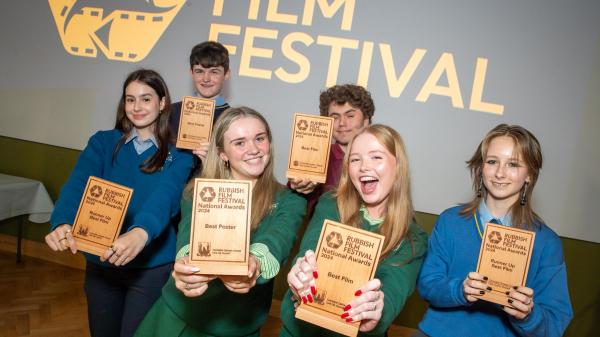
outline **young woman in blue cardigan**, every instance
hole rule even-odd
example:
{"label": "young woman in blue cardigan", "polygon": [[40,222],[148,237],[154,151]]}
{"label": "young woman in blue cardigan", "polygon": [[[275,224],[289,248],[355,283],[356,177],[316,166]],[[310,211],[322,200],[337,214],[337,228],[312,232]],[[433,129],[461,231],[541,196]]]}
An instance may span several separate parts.
{"label": "young woman in blue cardigan", "polygon": [[160,290],[169,277],[175,254],[176,233],[172,218],[178,214],[181,194],[192,167],[193,160],[190,154],[178,150],[171,144],[168,123],[170,108],[170,98],[166,83],[156,71],[142,69],[130,73],[123,86],[122,95],[118,105],[115,130],[101,131],[92,136],[81,154],[73,171],[62,189],[50,222],[53,230],[46,237],[47,244],[55,251],[69,250],[73,253],[77,253],[77,245],[70,231],[87,181],[90,176],[96,176],[129,187],[134,190],[121,232],[111,247],[100,257],[87,254],[85,290],[87,296],[89,325],[92,336],[131,336],[149,308],[160,295]]}
{"label": "young woman in blue cardigan", "polygon": [[[480,144],[471,159],[467,162],[473,178],[474,196],[469,203],[448,209],[440,215],[431,235],[428,252],[419,277],[418,288],[421,295],[429,304],[429,308],[419,325],[420,335],[437,336],[561,336],[573,315],[567,285],[566,271],[560,239],[531,208],[531,197],[542,166],[542,156],[540,144],[532,133],[520,126],[501,124],[490,131]],[[509,291],[506,306],[481,300],[476,296],[491,290],[487,276],[475,272],[485,224],[490,222],[535,231],[536,236],[527,279],[525,286],[516,285]]]}

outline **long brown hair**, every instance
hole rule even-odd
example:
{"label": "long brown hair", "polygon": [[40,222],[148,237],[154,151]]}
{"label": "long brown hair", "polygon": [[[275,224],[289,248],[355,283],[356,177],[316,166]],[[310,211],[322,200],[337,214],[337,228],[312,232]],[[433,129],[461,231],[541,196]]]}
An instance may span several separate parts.
{"label": "long brown hair", "polygon": [[135,81],[140,82],[152,88],[158,96],[160,102],[164,97],[164,106],[160,111],[155,123],[154,134],[158,147],[158,151],[151,157],[141,164],[140,170],[145,173],[152,173],[162,169],[169,152],[169,147],[170,131],[168,122],[171,109],[170,106],[171,102],[169,92],[166,84],[162,77],[156,71],[148,69],[139,69],[129,74],[123,84],[122,93],[118,106],[115,127],[123,133],[113,152],[113,163],[120,148],[125,142],[134,125],[127,117],[125,110],[126,89],[129,84]]}
{"label": "long brown hair", "polygon": [[[486,199],[487,191],[482,181],[483,173],[483,167],[489,146],[492,140],[497,137],[504,136],[510,137],[514,142],[516,151],[512,154],[517,154],[519,159],[522,159],[527,168],[530,179],[525,195],[526,203],[522,206],[519,199],[510,207],[511,219],[513,226],[518,228],[531,229],[542,220],[533,210],[531,206],[532,193],[538,179],[543,160],[540,143],[534,135],[522,126],[516,125],[499,124],[490,131],[488,133],[481,142],[471,158],[466,162],[471,174],[473,184],[474,196],[472,200],[465,204],[460,213],[463,216],[468,217],[478,210],[481,201]],[[524,186],[521,190],[522,195]]]}
{"label": "long brown hair", "polygon": [[[224,136],[233,122],[241,118],[254,118],[260,121],[265,127],[270,145],[269,144],[270,153],[268,162],[263,172],[258,178],[254,184],[252,193],[251,224],[251,229],[255,230],[264,217],[271,209],[276,194],[283,186],[277,182],[273,174],[274,168],[273,160],[274,153],[271,130],[267,122],[261,114],[251,108],[245,107],[236,107],[225,110],[218,119],[214,125],[207,154],[200,177],[210,179],[233,179],[231,171],[224,161],[220,158],[219,154],[224,148]],[[186,187],[183,197],[191,198],[194,185],[194,181],[192,178]]]}
{"label": "long brown hair", "polygon": [[364,128],[353,137],[344,158],[339,186],[335,193],[338,208],[342,223],[359,228],[363,220],[359,210],[363,202],[357,189],[352,182],[349,176],[349,158],[354,142],[359,135],[366,133],[373,135],[396,159],[395,176],[394,183],[389,193],[383,222],[379,228],[379,233],[385,236],[384,245],[382,251],[382,257],[384,257],[398,246],[407,235],[409,226],[414,218],[414,210],[412,202],[408,161],[404,144],[400,135],[393,128],[380,124],[374,124]]}

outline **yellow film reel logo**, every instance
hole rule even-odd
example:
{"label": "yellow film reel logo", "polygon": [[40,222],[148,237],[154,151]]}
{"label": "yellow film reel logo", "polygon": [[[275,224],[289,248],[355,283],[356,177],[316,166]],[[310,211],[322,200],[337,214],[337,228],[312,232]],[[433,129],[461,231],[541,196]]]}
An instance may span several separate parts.
{"label": "yellow film reel logo", "polygon": [[[186,0],[140,0],[143,10],[129,9],[115,9],[110,12],[104,8],[84,5],[76,6],[77,0],[48,0],[64,49],[71,55],[87,57],[97,57],[98,49],[110,60],[137,62],[144,59],[183,6]],[[81,1],[91,3],[94,1]]]}

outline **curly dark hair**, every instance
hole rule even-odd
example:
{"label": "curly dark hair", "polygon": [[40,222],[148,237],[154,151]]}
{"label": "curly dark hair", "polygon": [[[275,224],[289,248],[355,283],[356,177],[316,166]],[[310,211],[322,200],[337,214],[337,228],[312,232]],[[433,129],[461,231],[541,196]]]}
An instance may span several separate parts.
{"label": "curly dark hair", "polygon": [[369,92],[364,87],[352,84],[345,84],[343,85],[336,85],[331,87],[326,90],[321,92],[319,108],[321,116],[328,116],[328,109],[331,103],[334,102],[338,105],[342,105],[346,103],[350,104],[353,107],[361,110],[365,118],[368,118],[370,124],[375,110],[374,103]]}

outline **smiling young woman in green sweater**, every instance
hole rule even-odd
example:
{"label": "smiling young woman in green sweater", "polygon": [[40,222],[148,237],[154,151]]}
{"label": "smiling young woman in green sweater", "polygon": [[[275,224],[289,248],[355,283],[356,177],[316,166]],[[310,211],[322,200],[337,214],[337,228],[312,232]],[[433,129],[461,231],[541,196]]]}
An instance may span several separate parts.
{"label": "smiling young woman in green sweater", "polygon": [[333,332],[294,318],[296,301],[312,302],[317,290],[315,280],[321,272],[317,268],[314,251],[320,234],[324,219],[329,219],[384,235],[385,239],[380,262],[376,270],[375,278],[362,285],[357,285],[355,298],[349,301],[344,309],[339,312],[341,320],[352,322],[360,321],[360,335],[384,336],[388,328],[402,309],[407,299],[414,289],[418,273],[426,251],[427,235],[414,221],[408,165],[405,149],[400,135],[392,128],[382,125],[370,125],[361,130],[350,142],[344,161],[338,189],[321,197],[302,241],[296,261],[287,277],[290,288],[282,304],[282,316],[283,326],[280,336],[342,336]]}
{"label": "smiling young woman in green sweater", "polygon": [[182,220],[179,227],[177,246],[179,253],[171,278],[163,290],[162,296],[151,310],[136,333],[137,336],[257,336],[268,315],[272,299],[273,277],[277,275],[280,266],[287,258],[294,243],[297,231],[305,212],[306,202],[303,197],[277,183],[273,174],[273,149],[271,132],[267,123],[260,114],[250,108],[240,107],[226,110],[216,122],[202,174],[202,178],[248,180],[253,181],[249,274],[244,276],[197,275],[199,269],[188,264],[187,254],[189,245],[192,201],[189,193],[184,193],[182,204]]}

